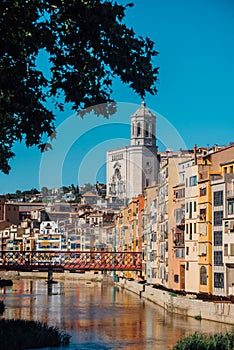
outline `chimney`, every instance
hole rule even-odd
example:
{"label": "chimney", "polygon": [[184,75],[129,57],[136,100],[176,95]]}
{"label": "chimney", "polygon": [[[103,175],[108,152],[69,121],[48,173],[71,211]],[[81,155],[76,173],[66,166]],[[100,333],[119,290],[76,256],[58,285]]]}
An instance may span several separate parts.
{"label": "chimney", "polygon": [[197,147],[195,143],[194,146],[194,164],[197,165]]}

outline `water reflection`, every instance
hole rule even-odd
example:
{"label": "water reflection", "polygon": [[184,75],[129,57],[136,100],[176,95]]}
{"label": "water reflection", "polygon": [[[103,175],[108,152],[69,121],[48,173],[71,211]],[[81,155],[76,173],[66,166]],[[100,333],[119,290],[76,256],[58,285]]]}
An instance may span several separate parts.
{"label": "water reflection", "polygon": [[50,294],[48,291],[48,284],[43,280],[15,280],[12,287],[7,287],[1,290],[0,300],[4,301],[6,309],[2,317],[9,318],[41,321],[65,330],[72,335],[72,343],[69,349],[73,350],[80,349],[98,349],[153,350],[170,349],[179,338],[195,331],[202,332],[217,332],[231,328],[231,326],[205,321],[198,321],[194,319],[169,314],[161,308],[119,288],[110,286],[104,283],[71,282],[51,284]]}

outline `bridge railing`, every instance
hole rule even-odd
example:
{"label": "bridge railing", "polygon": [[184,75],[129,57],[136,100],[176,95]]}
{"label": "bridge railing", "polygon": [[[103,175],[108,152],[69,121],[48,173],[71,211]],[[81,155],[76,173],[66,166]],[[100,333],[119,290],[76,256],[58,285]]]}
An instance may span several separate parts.
{"label": "bridge railing", "polygon": [[142,256],[141,252],[120,252],[98,251],[50,251],[0,251],[0,269],[23,270],[39,269],[39,270],[51,268],[51,269],[76,270],[132,270],[141,271],[142,267]]}

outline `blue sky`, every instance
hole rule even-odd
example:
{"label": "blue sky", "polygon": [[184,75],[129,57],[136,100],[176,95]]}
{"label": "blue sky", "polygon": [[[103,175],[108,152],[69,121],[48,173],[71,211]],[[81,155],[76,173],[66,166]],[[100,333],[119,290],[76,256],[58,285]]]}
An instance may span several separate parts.
{"label": "blue sky", "polygon": [[[198,146],[204,146],[216,144],[223,145],[234,140],[234,86],[234,4],[232,0],[199,0],[195,1],[183,0],[169,0],[165,1],[153,0],[134,0],[134,7],[127,9],[125,22],[136,31],[136,35],[149,36],[155,43],[155,47],[159,54],[155,60],[155,65],[160,67],[159,76],[158,93],[155,97],[147,95],[145,100],[148,107],[158,114],[157,135],[168,134],[168,141],[162,135],[163,141],[158,142],[159,146],[172,147],[176,149],[181,143],[171,144],[171,140],[180,135],[183,144],[188,148],[192,148],[195,142]],[[57,112],[56,121],[61,137],[61,142],[60,146],[54,145],[54,150],[50,153],[42,156],[36,147],[27,150],[23,144],[16,144],[14,148],[16,155],[15,159],[11,162],[12,169],[10,175],[0,174],[0,193],[13,192],[17,189],[25,190],[46,185],[50,187],[61,185],[80,184],[97,181],[105,182],[105,168],[106,150],[122,146],[129,145],[129,117],[140,105],[141,99],[129,88],[116,80],[114,84],[114,97],[121,107],[117,115],[108,120],[104,120],[100,117],[88,116],[84,120],[71,117],[73,113],[70,108],[66,107],[64,112]],[[42,57],[40,63],[46,70],[46,63]],[[66,144],[66,151],[57,148]]]}

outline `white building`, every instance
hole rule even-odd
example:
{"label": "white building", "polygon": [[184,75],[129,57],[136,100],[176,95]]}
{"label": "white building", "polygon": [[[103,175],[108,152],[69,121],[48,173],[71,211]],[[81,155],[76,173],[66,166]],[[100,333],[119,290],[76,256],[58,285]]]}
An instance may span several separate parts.
{"label": "white building", "polygon": [[58,226],[54,221],[43,221],[40,225],[40,233],[35,237],[36,239],[36,249],[37,251],[46,250],[61,250],[62,239],[62,235],[59,231]]}
{"label": "white building", "polygon": [[128,200],[144,192],[144,188],[152,185],[152,183],[157,181],[158,167],[158,162],[156,142],[156,117],[146,106],[143,101],[140,107],[131,117],[131,145],[124,147],[108,151],[107,154],[107,196],[113,200],[118,199]]}

